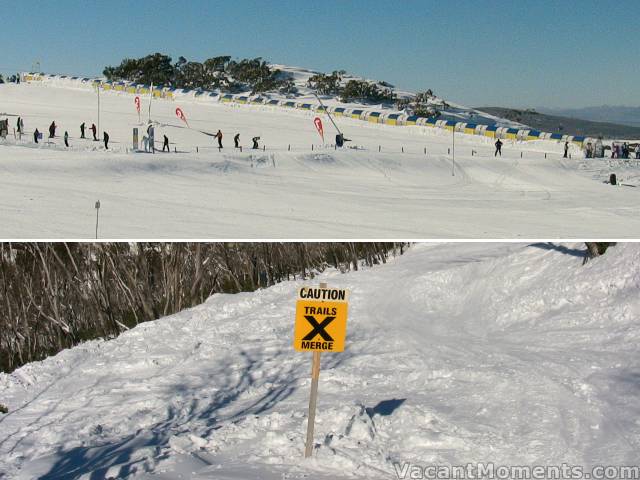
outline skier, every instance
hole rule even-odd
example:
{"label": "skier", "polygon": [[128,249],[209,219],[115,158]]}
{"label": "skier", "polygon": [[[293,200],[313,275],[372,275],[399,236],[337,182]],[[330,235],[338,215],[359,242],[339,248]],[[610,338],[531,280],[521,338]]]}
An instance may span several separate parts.
{"label": "skier", "polygon": [[92,123],[91,129],[92,131],[93,137],[93,141],[98,141],[97,136],[97,129],[96,125]]}
{"label": "skier", "polygon": [[105,148],[105,149],[109,150],[108,149],[109,136],[107,132],[105,132],[107,131],[103,132],[103,136]]}
{"label": "skier", "polygon": [[222,141],[223,135],[220,129],[218,131],[214,137],[215,139],[216,137],[218,141],[218,145],[219,149],[221,149],[223,148]]}
{"label": "skier", "polygon": [[166,151],[169,152],[170,152],[169,141],[168,137],[166,135],[162,136],[164,137],[163,147],[162,151],[164,152],[166,147]]}
{"label": "skier", "polygon": [[640,144],[638,144],[637,146],[636,144],[635,153],[636,159],[640,159]]}
{"label": "skier", "polygon": [[23,132],[23,125],[21,117],[18,117],[16,127],[17,125],[17,132],[18,134],[22,134]]}
{"label": "skier", "polygon": [[594,153],[593,153],[594,151],[592,143],[588,142],[586,148],[586,158],[593,158]]}
{"label": "skier", "polygon": [[570,142],[566,141],[564,147],[564,157],[562,158],[568,158],[569,143]]}
{"label": "skier", "polygon": [[36,128],[33,135],[34,137],[34,141],[37,145],[38,142],[38,139],[40,135],[40,133],[37,128]]}
{"label": "skier", "polygon": [[84,122],[80,125],[81,137],[79,138],[84,139],[85,139],[85,129],[86,127]]}
{"label": "skier", "polygon": [[499,153],[501,157],[501,149],[503,144],[499,138],[495,143],[496,150],[494,156],[497,156]]}
{"label": "skier", "polygon": [[49,128],[49,138],[54,138],[55,136],[55,132],[57,125],[56,127],[55,121],[53,121]]}
{"label": "skier", "polygon": [[149,151],[149,140],[147,136],[145,135],[143,135],[143,139],[144,151],[148,153]]}
{"label": "skier", "polygon": [[149,144],[149,148],[153,154],[154,152],[155,154],[155,129],[153,125],[149,124],[147,131]]}
{"label": "skier", "polygon": [[240,134],[238,132],[234,137],[234,145],[236,149],[240,148],[239,143],[240,138]]}
{"label": "skier", "polygon": [[66,147],[69,147],[69,143],[68,140],[69,136],[67,131],[65,131],[64,134],[64,142]]}
{"label": "skier", "polygon": [[259,147],[258,142],[260,139],[260,137],[254,137],[252,138],[253,146],[252,144],[252,149],[257,150]]}

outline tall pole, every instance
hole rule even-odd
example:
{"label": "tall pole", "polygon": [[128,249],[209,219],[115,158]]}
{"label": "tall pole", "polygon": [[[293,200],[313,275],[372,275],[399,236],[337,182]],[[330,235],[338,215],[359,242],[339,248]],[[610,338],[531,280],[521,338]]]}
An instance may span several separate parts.
{"label": "tall pole", "polygon": [[[310,399],[306,440],[305,449],[305,458],[311,457],[313,449],[313,443],[315,418],[317,402],[321,357],[321,352],[317,351],[313,351],[312,372],[312,378]],[[327,284],[323,282],[319,284],[321,289],[327,289]]]}
{"label": "tall pole", "polygon": [[314,90],[314,95],[317,99],[332,123],[340,135],[342,135],[342,133],[335,122],[334,121],[330,114],[328,110],[324,105]]}
{"label": "tall pole", "polygon": [[453,137],[452,150],[452,176],[455,176],[455,131],[456,127],[454,124],[453,130],[453,134],[452,139]]}
{"label": "tall pole", "polygon": [[101,135],[100,124],[100,85],[102,84],[98,84],[96,88],[97,90],[97,103],[98,111],[97,128],[98,132],[97,132],[99,136]]}

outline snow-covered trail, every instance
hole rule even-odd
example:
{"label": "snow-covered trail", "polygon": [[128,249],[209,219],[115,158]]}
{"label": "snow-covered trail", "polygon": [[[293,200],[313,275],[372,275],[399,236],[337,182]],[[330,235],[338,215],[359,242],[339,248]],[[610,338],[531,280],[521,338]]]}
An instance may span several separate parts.
{"label": "snow-covered trail", "polygon": [[343,275],[329,271],[316,280],[352,290],[346,352],[323,355],[314,459],[302,460],[309,386],[310,355],[293,352],[291,345],[296,287],[306,282],[287,282],[254,293],[214,296],[201,306],[138,327],[109,342],[92,341],[0,378],[0,396],[13,412],[0,420],[0,468],[12,478],[105,478],[212,478],[221,479],[338,478],[395,478],[394,463],[411,462],[418,465],[494,462],[498,465],[637,465],[640,461],[640,386],[639,325],[640,246],[624,243],[583,267],[581,245],[535,244],[419,244],[389,264]]}
{"label": "snow-covered trail", "polygon": [[[101,129],[111,132],[112,151],[107,152],[96,142],[72,138],[70,151],[64,150],[58,137],[53,145],[31,148],[29,135],[19,143],[10,138],[0,149],[0,238],[92,238],[95,231],[95,200],[101,200],[100,238],[545,238],[612,237],[634,238],[640,235],[640,189],[627,187],[613,188],[601,182],[614,172],[637,184],[633,165],[623,166],[600,160],[560,160],[558,144],[544,141],[504,145],[505,157],[495,159],[490,139],[457,135],[455,177],[451,173],[451,134],[424,127],[391,127],[342,118],[336,120],[360,150],[320,148],[311,113],[249,106],[181,102],[193,129],[182,128],[173,111],[178,102],[154,101],[154,118],[166,127],[157,127],[156,139],[167,133],[179,153],[150,155],[127,153],[132,129],[138,121],[130,95],[104,94],[102,98]],[[57,121],[60,135],[66,130],[75,138],[79,124],[95,118],[96,98],[91,92],[31,85],[0,85],[0,110],[23,116],[28,133],[37,125],[43,133],[52,119]],[[236,131],[246,146],[250,137],[260,135],[268,150],[235,152],[228,148]],[[214,140],[198,131],[212,132],[222,127],[227,148],[222,152],[213,147]]]}

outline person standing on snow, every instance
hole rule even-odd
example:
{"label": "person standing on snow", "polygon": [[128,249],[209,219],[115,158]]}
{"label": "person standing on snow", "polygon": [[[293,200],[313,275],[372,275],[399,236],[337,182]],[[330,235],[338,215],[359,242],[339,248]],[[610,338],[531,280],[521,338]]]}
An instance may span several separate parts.
{"label": "person standing on snow", "polygon": [[38,144],[38,139],[40,135],[40,133],[37,128],[36,128],[33,135],[34,137],[34,143]]}
{"label": "person standing on snow", "polygon": [[569,143],[570,142],[566,141],[564,147],[564,154],[563,158],[568,158]]}
{"label": "person standing on snow", "polygon": [[53,121],[49,128],[49,138],[54,138],[55,136],[55,132],[57,125],[56,127],[55,121]]}
{"label": "person standing on snow", "polygon": [[495,143],[496,150],[494,156],[497,156],[499,153],[501,157],[501,149],[503,144],[499,138]]}
{"label": "person standing on snow", "polygon": [[164,136],[163,147],[162,151],[164,152],[166,147],[166,151],[169,152],[170,152],[169,141],[168,137],[165,134]]}
{"label": "person standing on snow", "polygon": [[64,141],[65,145],[68,149],[69,146],[69,144],[68,140],[69,136],[67,131],[65,131],[64,134]]}
{"label": "person standing on snow", "polygon": [[93,141],[98,141],[97,134],[97,129],[96,125],[92,123],[91,129],[92,131],[93,137]]}
{"label": "person standing on snow", "polygon": [[110,138],[107,132],[103,132],[103,136],[105,148],[106,149],[108,150],[108,146],[109,138]]}
{"label": "person standing on snow", "polygon": [[147,130],[149,145],[149,147],[152,153],[155,153],[155,130],[153,125],[149,123]]}
{"label": "person standing on snow", "polygon": [[253,146],[252,144],[252,149],[256,150],[259,149],[258,141],[260,140],[260,137],[254,137],[252,138]]}
{"label": "person standing on snow", "polygon": [[143,140],[142,138],[144,149],[144,151],[148,153],[149,149],[148,148],[149,144],[148,137],[145,135],[143,135]]}
{"label": "person standing on snow", "polygon": [[586,148],[586,158],[593,158],[593,147],[592,143],[588,142]]}
{"label": "person standing on snow", "polygon": [[23,122],[21,117],[18,117],[16,127],[17,125],[17,132],[18,134],[22,134],[23,132]]}
{"label": "person standing on snow", "polygon": [[80,125],[81,137],[79,138],[84,139],[85,139],[85,123],[84,122]]}
{"label": "person standing on snow", "polygon": [[234,137],[234,146],[236,149],[240,148],[239,142],[240,138],[240,134],[238,132]]}
{"label": "person standing on snow", "polygon": [[640,159],[640,144],[637,144],[635,150],[635,155],[636,159]]}
{"label": "person standing on snow", "polygon": [[221,149],[223,148],[222,141],[223,135],[220,129],[218,131],[214,137],[215,139],[216,137],[218,141],[218,145],[219,149]]}

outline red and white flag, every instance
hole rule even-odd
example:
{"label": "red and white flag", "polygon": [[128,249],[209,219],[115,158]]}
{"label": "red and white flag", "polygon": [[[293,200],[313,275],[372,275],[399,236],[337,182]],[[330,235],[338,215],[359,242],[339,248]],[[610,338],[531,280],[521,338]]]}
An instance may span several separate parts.
{"label": "red and white flag", "polygon": [[181,108],[177,107],[176,109],[176,113],[177,117],[184,121],[187,126],[189,126],[185,115]]}
{"label": "red and white flag", "polygon": [[321,137],[323,142],[324,142],[324,138],[323,125],[321,120],[318,116],[314,119],[314,123],[318,132]]}

